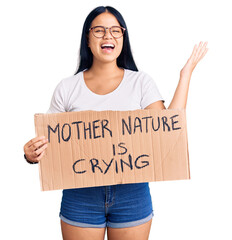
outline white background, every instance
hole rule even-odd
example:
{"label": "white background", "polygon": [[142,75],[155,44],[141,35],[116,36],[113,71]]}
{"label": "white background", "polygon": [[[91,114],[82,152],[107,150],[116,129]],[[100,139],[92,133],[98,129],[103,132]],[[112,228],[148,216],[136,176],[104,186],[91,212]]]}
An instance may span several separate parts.
{"label": "white background", "polygon": [[4,239],[46,239],[62,239],[58,217],[61,198],[61,191],[40,192],[38,165],[28,165],[23,158],[23,145],[35,136],[34,129],[34,114],[47,112],[53,91],[61,79],[73,75],[77,67],[77,60],[83,23],[89,12],[94,8],[101,5],[111,5],[121,12],[127,24],[133,54],[139,70],[143,70],[153,77],[168,106],[172,98],[179,79],[179,73],[192,52],[194,45],[207,40],[209,51],[194,70],[190,85],[187,108],[187,118],[191,180],[151,182],[150,186],[155,214],[153,221],[149,239],[167,240],[172,239],[184,240],[207,239],[219,239],[228,240],[232,239],[231,226],[232,219],[231,174],[232,167],[231,160],[231,83],[232,79],[231,66],[232,41],[231,30],[232,15],[230,1],[197,0],[193,1],[180,0],[152,1],[120,1],[116,0],[100,1],[93,0],[77,1],[72,0],[66,1],[52,0],[28,1],[24,0],[18,1],[9,0],[0,2],[1,41],[0,45],[1,111],[0,125],[1,139],[1,172],[0,176],[1,190],[0,205],[1,221],[1,236],[5,235]]}

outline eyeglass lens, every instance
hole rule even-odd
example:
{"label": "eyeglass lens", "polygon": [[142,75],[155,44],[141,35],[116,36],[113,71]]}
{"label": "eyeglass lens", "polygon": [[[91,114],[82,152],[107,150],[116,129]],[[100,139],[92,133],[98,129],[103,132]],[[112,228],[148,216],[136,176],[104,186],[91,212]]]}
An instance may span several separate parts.
{"label": "eyeglass lens", "polygon": [[[123,34],[123,29],[119,27],[115,26],[111,27],[111,33],[113,37],[118,38],[122,36]],[[104,36],[105,32],[105,28],[100,26],[98,27],[93,28],[93,33],[96,37],[100,37],[99,38]]]}

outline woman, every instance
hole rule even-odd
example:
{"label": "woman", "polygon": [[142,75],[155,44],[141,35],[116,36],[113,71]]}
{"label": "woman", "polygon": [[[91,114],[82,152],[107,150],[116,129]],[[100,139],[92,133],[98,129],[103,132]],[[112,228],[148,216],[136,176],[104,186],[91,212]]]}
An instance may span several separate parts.
{"label": "woman", "polygon": [[[87,16],[83,28],[80,50],[80,62],[79,67],[75,75],[64,79],[56,86],[48,113],[71,111],[96,110],[98,111],[107,110],[165,109],[164,102],[152,78],[144,72],[138,71],[131,52],[127,28],[124,19],[116,9],[102,6],[96,8]],[[63,194],[60,214],[63,239],[67,240],[78,239],[87,239],[104,240],[106,226],[109,240],[121,239],[126,240],[133,239],[148,240],[153,214],[152,202],[148,183],[134,183],[105,186],[63,190]],[[186,108],[187,96],[191,75],[195,67],[207,52],[206,43],[194,46],[192,54],[180,73],[180,79],[172,101],[168,108]],[[25,157],[29,163],[37,163],[43,156],[48,142],[43,135],[30,140],[24,147]]]}

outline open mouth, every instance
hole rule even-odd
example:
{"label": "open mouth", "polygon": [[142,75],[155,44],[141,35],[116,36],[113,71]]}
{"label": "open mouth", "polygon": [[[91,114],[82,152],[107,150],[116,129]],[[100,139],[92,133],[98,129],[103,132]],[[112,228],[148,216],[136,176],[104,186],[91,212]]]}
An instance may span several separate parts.
{"label": "open mouth", "polygon": [[110,51],[114,49],[116,47],[112,44],[102,44],[101,47],[102,49],[109,50]]}

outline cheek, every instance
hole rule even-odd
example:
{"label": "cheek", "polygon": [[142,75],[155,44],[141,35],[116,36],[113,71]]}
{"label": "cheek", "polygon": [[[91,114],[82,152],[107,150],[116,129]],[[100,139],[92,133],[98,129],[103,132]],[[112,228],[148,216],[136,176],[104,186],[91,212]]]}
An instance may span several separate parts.
{"label": "cheek", "polygon": [[118,42],[118,49],[119,55],[121,53],[123,46],[123,42],[122,40],[119,44]]}
{"label": "cheek", "polygon": [[94,54],[92,55],[97,55],[95,54],[99,52],[99,51],[97,43],[92,42],[91,41],[89,45],[91,52]]}
{"label": "cheek", "polygon": [[98,39],[97,38],[93,38],[93,37],[91,34],[89,37],[88,47],[89,46],[92,53],[95,53],[97,49],[98,44],[99,46]]}

